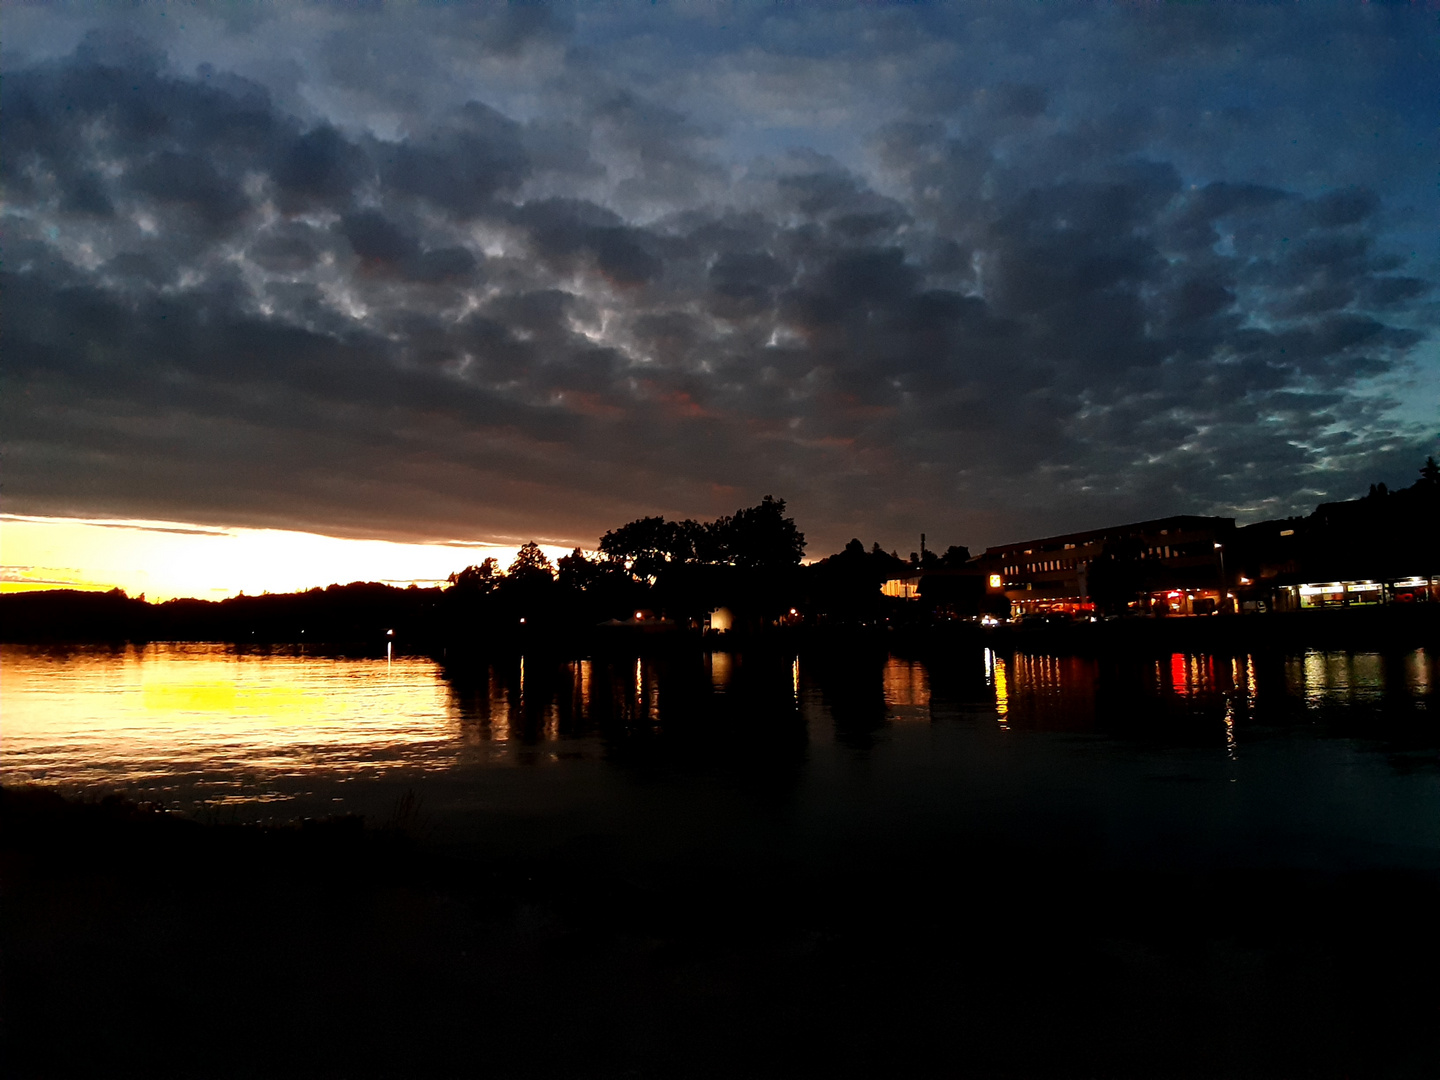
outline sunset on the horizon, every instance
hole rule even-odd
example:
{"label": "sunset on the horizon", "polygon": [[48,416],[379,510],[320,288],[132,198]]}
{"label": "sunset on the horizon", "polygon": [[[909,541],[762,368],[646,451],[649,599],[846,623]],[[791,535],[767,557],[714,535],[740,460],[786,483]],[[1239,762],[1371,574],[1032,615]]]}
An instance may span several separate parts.
{"label": "sunset on the horizon", "polygon": [[[441,586],[451,574],[491,556],[508,566],[520,544],[422,543],[326,536],[302,532],[271,529],[197,527],[178,522],[36,518],[0,514],[0,548],[5,562],[0,593],[53,589],[118,590],[157,602],[183,597],[214,600],[241,594],[296,592],[337,583],[371,581],[400,586]],[[549,556],[556,559],[571,549],[542,544]]]}
{"label": "sunset on the horizon", "polygon": [[[1381,7],[1290,16],[1264,6],[1051,5],[846,7],[463,5],[211,7],[6,5],[3,507],[6,514],[436,543],[507,538],[590,548],[607,528],[646,515],[702,519],[783,495],[819,556],[856,537],[908,552],[919,534],[969,548],[1180,512],[1270,519],[1405,482],[1436,447],[1440,360],[1433,331],[1440,251],[1434,228],[1432,68],[1412,13]],[[29,563],[4,546],[8,580]],[[99,581],[114,572],[86,562],[76,576]]]}
{"label": "sunset on the horizon", "polygon": [[9,1076],[342,1080],[928,1080],[1371,1079],[1440,1075],[1440,190],[1440,0],[0,0],[0,1057]]}

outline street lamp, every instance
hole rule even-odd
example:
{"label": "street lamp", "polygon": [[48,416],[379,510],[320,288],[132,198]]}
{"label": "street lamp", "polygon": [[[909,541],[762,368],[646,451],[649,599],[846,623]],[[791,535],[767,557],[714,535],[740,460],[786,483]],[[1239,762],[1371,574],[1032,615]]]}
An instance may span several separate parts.
{"label": "street lamp", "polygon": [[1220,602],[1219,606],[1223,611],[1228,593],[1228,582],[1225,571],[1224,562],[1224,545],[1218,541],[1213,543],[1213,548],[1218,553],[1220,577]]}

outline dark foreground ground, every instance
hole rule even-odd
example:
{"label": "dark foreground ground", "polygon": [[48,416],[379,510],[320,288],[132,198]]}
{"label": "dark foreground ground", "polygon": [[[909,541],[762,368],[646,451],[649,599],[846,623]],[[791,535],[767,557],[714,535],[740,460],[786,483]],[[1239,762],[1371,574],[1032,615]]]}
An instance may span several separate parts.
{"label": "dark foreground ground", "polygon": [[409,835],[406,805],[382,828],[347,820],[278,829],[193,824],[117,801],[72,804],[42,790],[0,792],[3,887],[3,1057],[6,1076],[308,1076],[665,1077],[865,1076],[1144,1077],[1437,1077],[1440,1063],[1440,877],[1269,872],[1099,873],[1076,850],[998,851],[980,836],[945,852],[923,851],[897,836],[890,860],[804,871],[725,857],[683,865],[608,865],[584,850],[556,850],[525,864],[431,847]]}

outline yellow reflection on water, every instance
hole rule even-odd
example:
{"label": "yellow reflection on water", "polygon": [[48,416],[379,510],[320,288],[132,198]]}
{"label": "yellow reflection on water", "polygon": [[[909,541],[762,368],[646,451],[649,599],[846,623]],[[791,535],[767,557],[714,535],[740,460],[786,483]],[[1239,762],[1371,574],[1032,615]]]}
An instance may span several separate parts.
{"label": "yellow reflection on water", "polygon": [[185,681],[167,682],[146,680],[143,692],[144,707],[151,712],[215,713],[234,712],[262,713],[276,717],[283,716],[302,721],[323,715],[324,709],[320,694],[291,685],[255,686],[239,686],[230,681],[200,682]]}
{"label": "yellow reflection on water", "polygon": [[1299,691],[1308,705],[1313,706],[1340,701],[1381,697],[1386,689],[1384,658],[1377,653],[1325,653],[1312,650],[1306,654],[1300,663],[1287,665],[1287,676],[1292,688]]}
{"label": "yellow reflection on water", "polygon": [[1009,682],[1005,660],[997,654],[992,654],[993,662],[993,682],[995,694],[997,716],[1003,724],[1007,722],[1009,709]]}
{"label": "yellow reflection on water", "polygon": [[1325,657],[1319,652],[1311,651],[1304,656],[1302,691],[1307,704],[1315,705],[1320,703],[1328,684]]}
{"label": "yellow reflection on water", "polygon": [[727,689],[732,678],[733,670],[733,658],[731,654],[726,652],[712,652],[708,654],[712,687],[719,692]]}
{"label": "yellow reflection on water", "polygon": [[0,714],[3,718],[0,774],[6,782],[36,781],[76,785],[241,769],[273,775],[303,775],[318,768],[352,774],[404,764],[426,767],[448,761],[453,736],[447,692],[432,661],[403,658],[388,666],[384,660],[343,660],[237,653],[221,645],[159,645],[124,650],[98,649],[59,651],[10,646],[0,649]]}
{"label": "yellow reflection on water", "polygon": [[587,659],[579,661],[575,666],[576,684],[576,699],[575,704],[579,712],[584,715],[589,713],[591,703],[592,661]]}
{"label": "yellow reflection on water", "polygon": [[494,673],[490,672],[486,677],[492,688],[491,695],[496,699],[488,714],[488,737],[490,741],[501,742],[508,742],[511,736],[511,715],[520,715],[519,702],[512,702],[507,691],[502,685],[496,686],[500,681],[496,679]]}
{"label": "yellow reflection on water", "polygon": [[1057,730],[1070,729],[1083,730],[1094,721],[1096,678],[1094,661],[1076,657],[1061,657],[1017,652],[1004,660],[994,655],[991,677],[996,696],[997,712],[1003,723]]}
{"label": "yellow reflection on water", "polygon": [[885,702],[892,719],[905,720],[929,720],[930,689],[928,675],[923,664],[917,661],[901,659],[893,656],[887,661],[882,674],[882,683]]}

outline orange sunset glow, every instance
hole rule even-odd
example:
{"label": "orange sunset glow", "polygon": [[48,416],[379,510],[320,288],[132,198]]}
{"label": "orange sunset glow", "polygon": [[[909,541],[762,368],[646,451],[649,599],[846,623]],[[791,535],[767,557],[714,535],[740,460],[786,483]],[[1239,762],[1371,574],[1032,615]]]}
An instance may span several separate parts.
{"label": "orange sunset glow", "polygon": [[[124,589],[131,597],[143,594],[153,602],[185,596],[216,600],[241,593],[288,592],[358,580],[425,587],[443,583],[450,573],[491,556],[507,566],[519,545],[448,542],[426,543],[344,538],[276,529],[216,528],[172,522],[52,518],[0,514],[0,593],[65,588],[88,590]],[[569,551],[565,546],[541,545],[552,560]]]}

